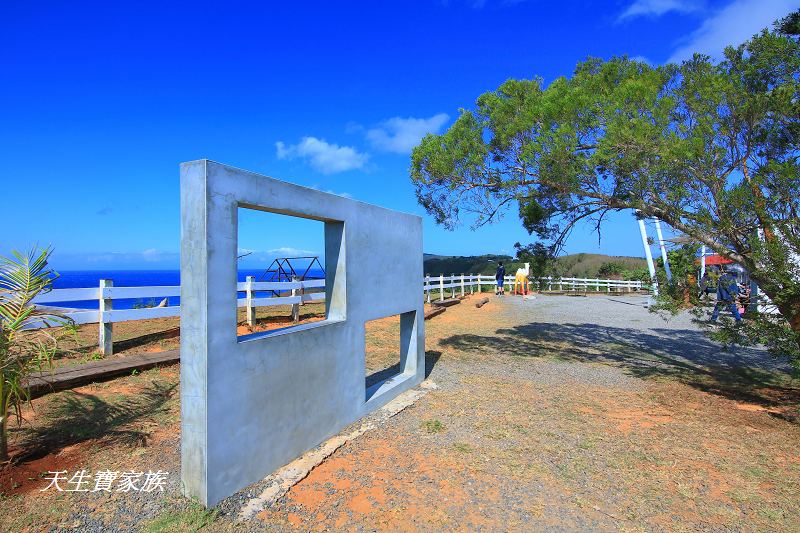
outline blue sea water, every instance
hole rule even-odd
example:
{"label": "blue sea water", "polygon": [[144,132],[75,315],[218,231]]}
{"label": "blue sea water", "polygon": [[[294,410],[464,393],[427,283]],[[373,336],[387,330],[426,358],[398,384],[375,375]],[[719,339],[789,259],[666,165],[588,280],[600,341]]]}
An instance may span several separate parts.
{"label": "blue sea water", "polygon": [[[74,288],[98,288],[100,279],[110,279],[116,287],[166,286],[180,286],[180,270],[85,270],[83,271],[60,271],[59,276],[53,283],[53,289]],[[163,298],[163,297],[140,299],[114,299],[114,305],[115,309],[129,309],[137,305],[157,305]],[[238,281],[245,281],[247,276],[254,276],[257,281],[270,281],[263,269],[246,269],[238,271]],[[99,304],[97,300],[54,303],[48,305],[87,309],[97,309]],[[308,274],[309,278],[323,278],[323,272],[313,268]],[[168,305],[173,306],[180,304],[180,297],[172,296],[168,298]]]}

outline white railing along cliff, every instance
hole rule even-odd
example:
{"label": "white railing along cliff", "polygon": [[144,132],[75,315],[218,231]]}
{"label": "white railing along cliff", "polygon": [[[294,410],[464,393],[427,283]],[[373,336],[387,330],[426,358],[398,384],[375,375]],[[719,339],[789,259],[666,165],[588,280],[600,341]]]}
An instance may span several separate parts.
{"label": "white railing along cliff", "polygon": [[[36,305],[58,304],[59,313],[77,324],[99,323],[99,345],[103,354],[112,354],[112,324],[118,322],[180,316],[180,306],[163,306],[128,309],[114,309],[113,300],[128,299],[180,297],[180,286],[115,287],[112,280],[100,280],[99,287],[55,289],[34,299]],[[325,293],[319,290],[325,287],[325,280],[320,279],[303,281],[257,282],[251,275],[246,281],[237,283],[237,292],[243,293],[245,297],[237,299],[237,307],[246,309],[246,321],[252,325],[255,321],[255,309],[259,307],[286,305],[292,306],[292,316],[296,320],[299,315],[298,306],[305,303],[325,301]],[[486,286],[496,287],[495,276],[466,274],[454,275],[426,276],[422,284],[423,294],[429,304],[432,300],[432,293],[438,292],[437,299],[444,300],[448,291],[451,298],[482,291]],[[640,291],[646,288],[641,281],[575,278],[544,278],[529,280],[530,288],[542,287],[545,291],[574,291],[625,292]],[[98,300],[98,309],[77,309],[62,305],[64,302]],[[514,276],[506,276],[505,282],[509,291],[513,289]],[[258,296],[269,291],[279,296]],[[42,323],[39,327],[47,326]]]}

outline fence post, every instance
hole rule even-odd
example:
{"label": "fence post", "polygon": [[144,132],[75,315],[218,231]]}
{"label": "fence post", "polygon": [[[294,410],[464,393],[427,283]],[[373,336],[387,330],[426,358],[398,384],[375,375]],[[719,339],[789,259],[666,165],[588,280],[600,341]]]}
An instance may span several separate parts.
{"label": "fence post", "polygon": [[304,277],[296,280],[301,282],[301,288],[299,289],[300,301],[299,305],[305,305],[305,303],[303,299],[303,297],[305,293],[305,288],[303,283],[304,281]]}
{"label": "fence post", "polygon": [[431,303],[430,286],[430,275],[426,275],[425,278],[425,282],[424,284],[425,288],[426,300],[429,305]]}
{"label": "fence post", "polygon": [[[291,313],[292,317],[292,321],[295,323],[299,322],[299,304],[293,302]],[[299,291],[293,287],[291,290],[291,296],[293,297],[297,296]],[[297,276],[292,276],[291,281],[293,282],[297,282]],[[302,292],[300,292],[301,298],[302,300]]]}
{"label": "fence post", "polygon": [[99,340],[98,345],[104,357],[113,355],[113,322],[106,322],[104,316],[105,312],[113,310],[113,299],[109,298],[104,298],[103,289],[113,287],[113,280],[109,279],[100,279],[99,282]]}
{"label": "fence post", "polygon": [[440,273],[439,287],[440,285],[440,301],[444,301],[444,275]]}
{"label": "fence post", "polygon": [[245,292],[246,298],[246,319],[248,326],[253,327],[256,321],[255,318],[255,308],[252,303],[253,297],[253,290],[252,285],[255,281],[255,276],[246,276],[246,288]]}

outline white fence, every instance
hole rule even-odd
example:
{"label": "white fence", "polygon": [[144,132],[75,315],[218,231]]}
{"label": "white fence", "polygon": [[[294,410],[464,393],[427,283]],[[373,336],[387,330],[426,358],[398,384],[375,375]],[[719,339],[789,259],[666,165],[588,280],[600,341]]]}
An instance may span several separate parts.
{"label": "white fence", "polygon": [[[529,279],[529,290],[537,290],[541,287],[543,291],[620,292],[626,292],[641,291],[647,289],[641,281],[601,279],[581,278],[558,278],[548,277]],[[477,293],[485,286],[496,287],[495,277],[490,275],[454,275],[448,276],[426,276],[424,283],[425,296],[428,303],[432,302],[431,292],[438,292],[438,299],[443,300],[448,289],[451,296],[464,296],[468,291],[471,295],[477,287]],[[513,290],[515,276],[509,274],[503,279],[508,290]]]}
{"label": "white fence", "polygon": [[[113,310],[113,300],[126,299],[160,298],[180,296],[180,286],[114,287],[109,280],[102,280],[98,288],[81,288],[55,289],[34,299],[34,304],[49,304],[67,302],[99,300],[99,309],[68,311],[62,314],[77,324],[96,323],[109,323],[175,316],[180,314],[180,306],[153,307]],[[325,297],[324,292],[306,293],[306,289],[324,288],[325,280],[318,280],[277,282],[261,282],[249,281],[237,283],[237,291],[244,292],[246,296],[238,300],[238,307],[257,307],[298,304],[316,301],[324,301]],[[275,291],[282,293],[291,293],[290,296],[256,297],[257,292]]]}
{"label": "white fence", "polygon": [[[179,316],[180,306],[149,307],[129,309],[114,309],[113,301],[123,299],[164,298],[180,296],[180,286],[114,287],[112,280],[100,280],[99,287],[55,289],[36,298],[33,303],[40,305],[59,304],[60,313],[78,324],[99,323],[99,345],[105,356],[112,353],[113,323],[118,322]],[[288,305],[292,306],[292,316],[296,321],[299,315],[298,306],[305,303],[325,301],[324,279],[302,281],[258,282],[251,276],[244,282],[237,283],[237,291],[245,294],[237,301],[238,308],[246,308],[246,321],[252,325],[255,321],[255,309],[259,307]],[[641,291],[645,288],[641,281],[631,281],[575,278],[546,278],[529,280],[531,288],[541,287],[545,290],[619,292]],[[448,290],[451,297],[482,291],[486,286],[495,287],[496,283],[494,276],[480,275],[427,276],[423,281],[423,289],[426,300],[431,303],[432,292],[438,292],[438,298],[443,301]],[[88,301],[98,300],[98,309],[76,309],[61,305],[66,302]],[[506,276],[505,281],[510,290],[514,282],[514,276]],[[269,291],[273,296],[260,296]],[[38,327],[47,327],[42,322]]]}

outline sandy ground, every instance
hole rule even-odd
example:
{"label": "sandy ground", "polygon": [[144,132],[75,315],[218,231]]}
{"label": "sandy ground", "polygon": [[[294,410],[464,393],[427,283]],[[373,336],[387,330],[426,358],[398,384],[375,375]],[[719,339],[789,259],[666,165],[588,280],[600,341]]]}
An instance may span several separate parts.
{"label": "sandy ground", "polygon": [[[509,530],[800,530],[800,420],[798,383],[790,380],[785,365],[759,350],[725,350],[707,340],[685,315],[666,321],[642,308],[642,298],[541,296],[531,300],[506,296],[477,309],[468,300],[426,323],[428,377],[440,386],[384,425],[343,446],[272,506],[247,523],[235,523],[236,512],[249,499],[247,490],[224,501],[217,510],[207,511],[179,497],[179,391],[177,367],[159,369],[42,398],[26,416],[29,422],[12,432],[13,452],[23,459],[1,476],[0,530],[168,531],[315,530],[329,529],[378,530],[504,529]],[[39,492],[47,483],[42,474],[52,469],[79,470],[168,470],[165,492],[141,493]],[[369,323],[367,364],[371,373],[396,363],[396,319]]]}

